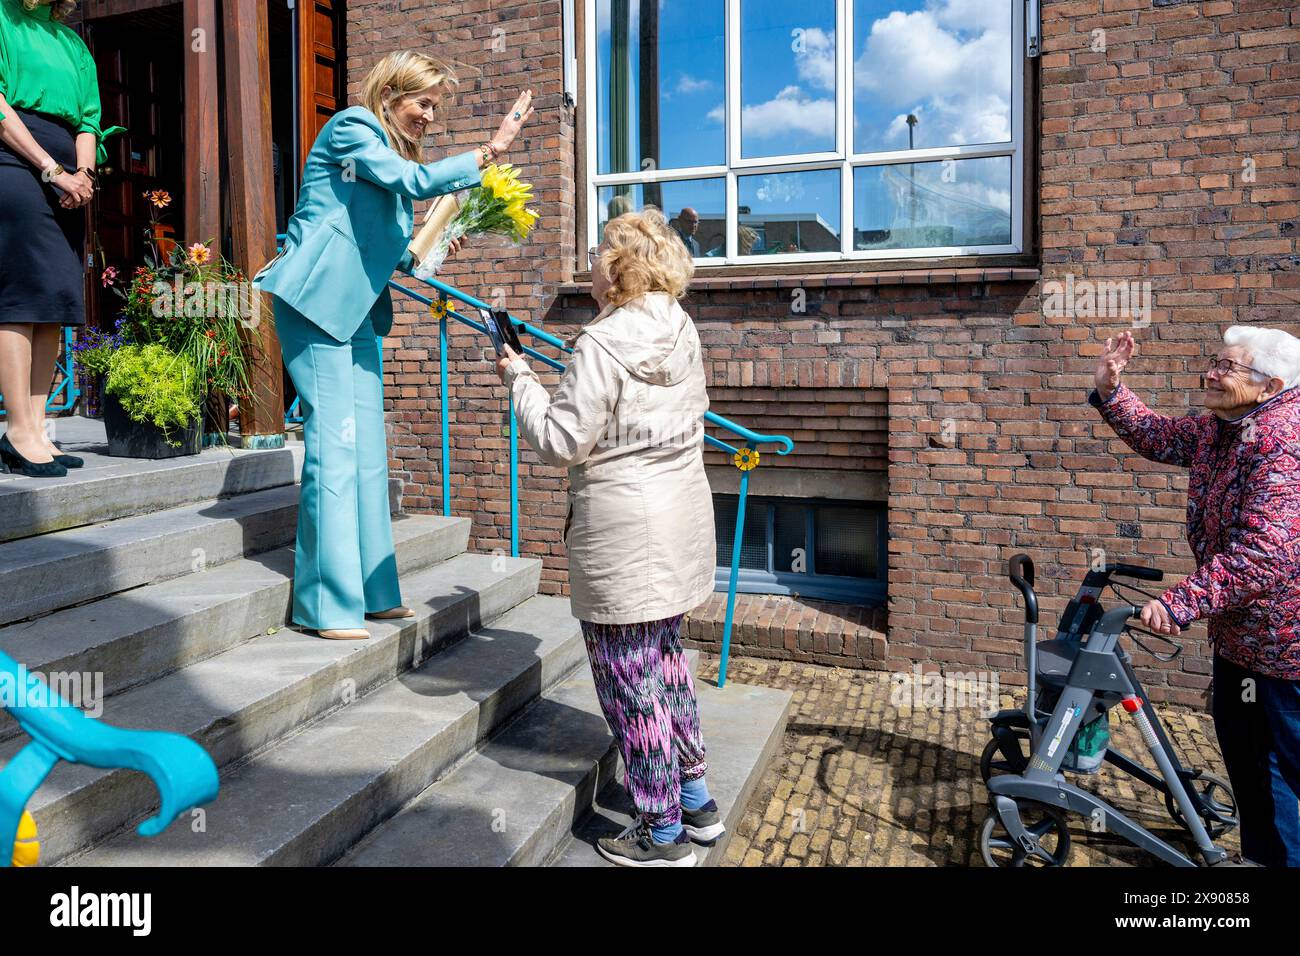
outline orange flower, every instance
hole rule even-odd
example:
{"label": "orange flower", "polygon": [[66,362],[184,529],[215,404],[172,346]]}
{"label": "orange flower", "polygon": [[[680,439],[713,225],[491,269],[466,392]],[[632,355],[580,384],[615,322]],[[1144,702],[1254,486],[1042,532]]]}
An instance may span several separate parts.
{"label": "orange flower", "polygon": [[146,191],[143,195],[146,200],[159,209],[167,207],[171,202],[171,198],[169,193],[163,190],[155,190],[151,191]]}
{"label": "orange flower", "polygon": [[191,264],[198,265],[206,264],[211,258],[211,251],[208,246],[202,243],[195,243],[187,248],[188,256]]}

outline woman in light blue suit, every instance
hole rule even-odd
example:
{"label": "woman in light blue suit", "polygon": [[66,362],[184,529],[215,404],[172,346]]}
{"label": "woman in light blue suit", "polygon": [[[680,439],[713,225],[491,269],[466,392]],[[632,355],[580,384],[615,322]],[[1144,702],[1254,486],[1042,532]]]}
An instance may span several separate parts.
{"label": "woman in light blue suit", "polygon": [[349,107],[328,120],[308,154],[297,208],[289,223],[283,250],[255,279],[255,285],[274,296],[274,314],[285,365],[300,397],[304,420],[305,458],[300,495],[293,607],[293,622],[330,639],[365,639],[364,616],[386,619],[409,617],[414,613],[402,605],[392,539],[388,491],[388,468],[378,336],[388,334],[394,318],[387,283],[395,269],[411,267],[407,247],[414,225],[413,202],[478,185],[482,168],[508,149],[531,114],[531,91],[523,92],[491,141],[472,151],[426,165],[421,163],[422,140],[455,76],[446,65],[422,53],[404,52],[387,55],[372,70],[362,87],[363,106]]}

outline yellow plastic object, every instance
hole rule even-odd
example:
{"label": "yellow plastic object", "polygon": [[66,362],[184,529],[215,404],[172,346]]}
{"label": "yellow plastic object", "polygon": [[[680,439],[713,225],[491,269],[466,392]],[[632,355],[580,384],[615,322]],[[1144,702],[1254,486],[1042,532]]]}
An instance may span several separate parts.
{"label": "yellow plastic object", "polygon": [[33,818],[28,812],[24,811],[21,816],[13,851],[12,864],[16,867],[32,867],[38,865],[40,845],[37,839],[38,835],[37,826]]}
{"label": "yellow plastic object", "polygon": [[748,471],[753,469],[759,464],[760,456],[758,451],[747,447],[738,450],[733,457],[733,464],[739,469],[743,471]]}

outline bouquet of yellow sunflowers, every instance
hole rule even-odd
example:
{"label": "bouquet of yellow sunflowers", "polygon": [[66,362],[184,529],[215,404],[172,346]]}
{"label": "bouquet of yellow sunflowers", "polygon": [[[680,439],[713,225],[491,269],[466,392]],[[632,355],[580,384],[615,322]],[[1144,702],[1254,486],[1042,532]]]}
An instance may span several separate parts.
{"label": "bouquet of yellow sunflowers", "polygon": [[427,252],[416,265],[413,273],[420,278],[429,278],[439,271],[454,240],[465,236],[492,234],[504,236],[516,244],[524,242],[538,218],[538,213],[526,205],[533,200],[532,186],[520,180],[517,170],[510,164],[487,166],[482,172],[481,185],[473,188]]}

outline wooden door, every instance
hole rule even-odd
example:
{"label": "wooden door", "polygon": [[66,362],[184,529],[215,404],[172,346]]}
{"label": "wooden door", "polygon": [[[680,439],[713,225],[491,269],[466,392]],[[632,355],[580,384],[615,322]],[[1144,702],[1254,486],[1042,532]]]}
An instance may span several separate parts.
{"label": "wooden door", "polygon": [[299,171],[305,162],[306,155],[320,131],[332,115],[345,106],[345,87],[343,75],[346,67],[343,49],[344,28],[343,17],[343,0],[299,0],[298,44],[299,72]]}
{"label": "wooden door", "polygon": [[144,197],[145,191],[164,190],[173,200],[161,213],[162,226],[178,239],[184,236],[183,181],[183,73],[180,7],[176,6],[87,22],[86,38],[98,68],[104,126],[121,125],[129,131],[107,140],[107,162],[99,169],[99,190],[91,207],[90,251],[95,256],[89,279],[88,317],[93,327],[112,329],[121,307],[121,300],[99,282],[104,266],[116,267],[119,283],[126,282],[144,259],[151,207]]}

